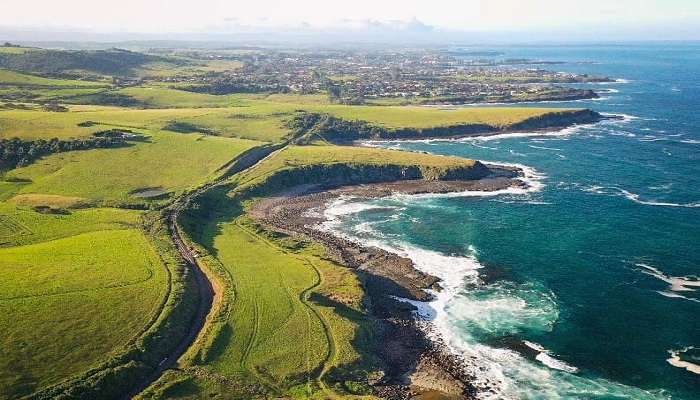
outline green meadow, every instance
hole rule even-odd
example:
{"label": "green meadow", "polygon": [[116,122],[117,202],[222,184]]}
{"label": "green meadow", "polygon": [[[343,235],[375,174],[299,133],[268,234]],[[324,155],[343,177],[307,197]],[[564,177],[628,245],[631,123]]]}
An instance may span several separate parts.
{"label": "green meadow", "polygon": [[352,271],[327,260],[324,249],[316,245],[265,231],[250,220],[239,204],[228,197],[227,192],[233,187],[228,185],[211,191],[198,201],[198,206],[187,213],[180,222],[201,255],[200,259],[224,286],[222,304],[216,309],[211,323],[198,343],[191,350],[183,369],[169,373],[142,395],[142,399],[162,399],[169,398],[192,399],[207,397],[234,399],[263,398],[269,394],[294,398],[364,398],[362,383],[371,372],[377,369],[377,363],[370,351],[371,341],[371,320],[364,309],[362,283]]}
{"label": "green meadow", "polygon": [[72,87],[108,87],[106,83],[95,82],[78,80],[58,79],[47,78],[33,75],[25,74],[13,71],[0,69],[0,85],[5,86],[36,86],[53,88]]}
{"label": "green meadow", "polygon": [[30,181],[19,189],[18,194],[44,194],[79,197],[100,200],[133,200],[140,190],[153,189],[161,191],[165,194],[175,194],[201,183],[213,175],[228,162],[243,152],[255,146],[258,142],[198,135],[187,135],[164,132],[155,132],[148,136],[146,141],[136,143],[127,147],[106,150],[100,149],[54,154],[26,167],[15,169],[7,174],[8,178]]}
{"label": "green meadow", "polygon": [[15,398],[54,384],[98,365],[108,356],[139,336],[158,314],[166,289],[166,272],[157,253],[140,229],[139,212],[109,209],[94,209],[77,211],[68,215],[43,215],[30,210],[2,204],[0,210],[0,268],[2,275],[0,282],[0,318],[2,355],[0,364],[0,398]]}

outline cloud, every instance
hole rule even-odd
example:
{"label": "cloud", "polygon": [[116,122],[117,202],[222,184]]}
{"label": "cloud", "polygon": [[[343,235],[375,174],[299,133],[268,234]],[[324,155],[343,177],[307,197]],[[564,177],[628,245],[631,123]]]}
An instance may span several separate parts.
{"label": "cloud", "polygon": [[434,31],[436,27],[427,24],[415,18],[408,20],[390,20],[386,21],[374,20],[371,19],[362,21],[364,24],[363,28],[368,28],[377,31],[411,32],[422,33]]}

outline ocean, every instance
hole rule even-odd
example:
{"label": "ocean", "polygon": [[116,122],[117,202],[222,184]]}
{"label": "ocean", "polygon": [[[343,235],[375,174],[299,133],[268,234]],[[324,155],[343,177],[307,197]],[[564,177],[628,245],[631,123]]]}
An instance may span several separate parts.
{"label": "ocean", "polygon": [[545,399],[700,399],[700,43],[670,43],[573,46],[530,46],[497,48],[507,58],[529,58],[566,62],[544,67],[560,71],[603,75],[618,79],[617,83],[580,85],[598,90],[602,99],[562,103],[530,104],[526,106],[587,107],[600,112],[621,115],[623,119],[547,133],[530,133],[475,139],[374,143],[382,146],[526,166],[531,189],[486,193],[404,196],[373,200],[342,199],[329,209],[330,227],[350,237],[411,257],[418,267],[443,279],[444,289],[432,303],[418,304],[421,317],[433,321],[436,331],[492,391],[480,393],[482,398]]}

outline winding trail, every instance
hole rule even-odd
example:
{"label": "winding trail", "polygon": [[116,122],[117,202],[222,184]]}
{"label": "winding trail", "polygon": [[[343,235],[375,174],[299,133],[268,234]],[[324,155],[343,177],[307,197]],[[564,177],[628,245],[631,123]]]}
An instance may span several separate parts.
{"label": "winding trail", "polygon": [[205,325],[213,306],[220,301],[222,293],[215,283],[207,274],[198,261],[196,252],[186,244],[177,222],[181,213],[186,210],[194,199],[211,189],[221,184],[232,175],[254,167],[261,161],[280,151],[287,144],[258,147],[239,155],[218,169],[223,172],[220,176],[192,191],[187,192],[177,199],[167,211],[166,219],[170,236],[185,264],[186,271],[193,274],[197,288],[199,299],[197,311],[193,317],[187,333],[178,346],[166,357],[160,362],[157,368],[146,380],[142,382],[126,395],[123,399],[133,399],[161,377],[165,371],[177,366],[179,360],[195,342]]}

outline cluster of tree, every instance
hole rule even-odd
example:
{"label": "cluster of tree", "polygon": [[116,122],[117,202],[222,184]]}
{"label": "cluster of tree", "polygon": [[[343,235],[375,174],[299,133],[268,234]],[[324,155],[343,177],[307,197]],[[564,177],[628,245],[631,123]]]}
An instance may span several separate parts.
{"label": "cluster of tree", "polygon": [[179,89],[192,92],[216,95],[224,95],[236,93],[289,93],[290,91],[289,87],[281,84],[273,83],[261,83],[241,81],[240,80],[232,81],[220,80],[212,83],[192,85],[181,87]]}
{"label": "cluster of tree", "polygon": [[216,134],[211,129],[197,125],[192,123],[179,121],[170,121],[162,128],[166,130],[173,132],[189,134],[190,133],[199,133],[211,135]]}
{"label": "cluster of tree", "polygon": [[330,80],[327,80],[324,85],[326,88],[327,94],[330,102],[335,104],[352,105],[360,105],[365,104],[365,98],[360,94],[349,94],[344,90],[343,86]]}
{"label": "cluster of tree", "polygon": [[385,136],[387,131],[381,127],[373,126],[363,121],[348,121],[326,114],[301,112],[289,121],[288,125],[293,131],[298,142],[308,142],[320,138],[327,140],[343,142],[369,138],[379,138]]}
{"label": "cluster of tree", "polygon": [[16,48],[22,47],[19,45],[13,44],[9,42],[5,42],[2,47],[7,47],[5,48],[9,47]]}
{"label": "cluster of tree", "polygon": [[88,104],[112,106],[125,107],[142,107],[146,108],[150,105],[143,101],[141,101],[130,96],[120,93],[106,91],[100,93],[71,97],[70,102],[77,104]]}
{"label": "cluster of tree", "polygon": [[7,102],[6,103],[0,104],[0,109],[4,109],[11,110],[15,109],[20,110],[31,110],[31,107],[21,103],[17,103]]}
{"label": "cluster of tree", "polygon": [[79,150],[85,150],[97,148],[109,148],[122,146],[126,144],[126,139],[123,137],[93,137],[70,140],[60,140],[56,137],[49,140],[40,139],[36,140],[23,140],[18,138],[6,139],[0,139],[0,170],[7,170],[25,166],[30,164],[41,157],[55,153]]}
{"label": "cluster of tree", "polygon": [[42,106],[42,110],[49,112],[67,112],[70,110],[66,107],[55,103],[47,103]]}

